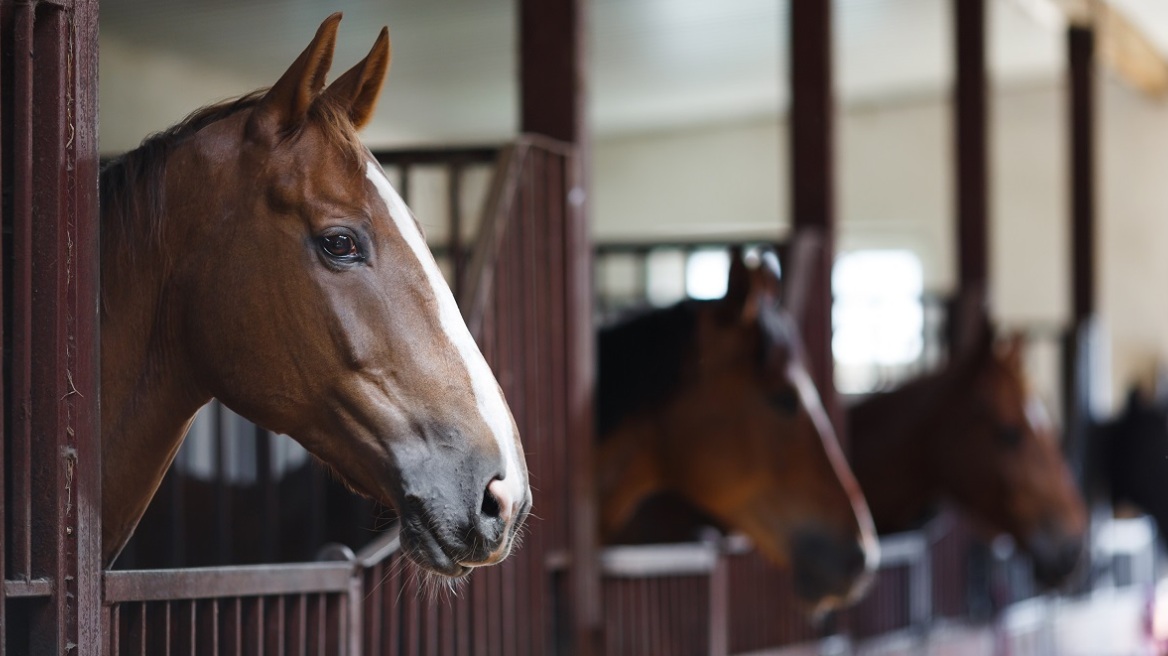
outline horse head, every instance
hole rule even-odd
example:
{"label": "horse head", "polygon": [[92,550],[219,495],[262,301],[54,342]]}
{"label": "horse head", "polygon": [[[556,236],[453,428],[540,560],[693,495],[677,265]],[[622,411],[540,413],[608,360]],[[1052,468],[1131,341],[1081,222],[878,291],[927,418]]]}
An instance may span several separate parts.
{"label": "horse head", "polygon": [[[777,262],[769,252],[751,269],[736,252],[732,260],[726,297],[714,302],[689,301],[668,312],[677,313],[673,334],[646,334],[636,343],[618,344],[616,334],[601,337],[601,385],[616,378],[613,368],[629,371],[637,349],[659,349],[662,342],[677,341],[673,380],[666,383],[668,391],[637,412],[624,412],[620,422],[601,420],[602,444],[599,459],[603,533],[611,534],[621,527],[646,495],[664,490],[678,495],[728,528],[743,532],[770,561],[793,569],[798,594],[824,608],[848,602],[862,590],[877,560],[877,549],[870,516],[806,368],[795,318],[782,306]],[[600,391],[602,407],[607,394],[629,394],[638,373],[630,370],[613,392]]]}
{"label": "horse head", "polygon": [[1084,548],[1087,519],[1085,505],[1060,447],[1057,430],[1038,395],[1030,387],[1023,366],[1024,342],[1020,335],[997,341],[987,325],[970,350],[960,357],[957,374],[966,381],[955,387],[946,412],[952,429],[934,443],[937,478],[951,496],[991,531],[1008,533],[1033,557],[1035,576],[1042,585],[1056,586],[1066,579],[1076,567]]}
{"label": "horse head", "polygon": [[[414,562],[441,575],[456,576],[505,558],[532,501],[517,427],[496,381],[471,336],[412,214],[356,134],[371,118],[390,60],[388,33],[383,29],[368,56],[325,88],[325,78],[331,63],[340,14],[332,15],[275,86],[225,106],[191,116],[170,145],[164,173],[162,243],[166,261],[153,314],[166,337],[140,361],[181,379],[175,397],[199,405],[213,396],[252,421],[298,440],[354,489],[399,511],[403,549]],[[127,332],[121,318],[138,312],[116,289],[104,299],[111,330],[102,357],[112,363],[139,347],[117,341]],[[106,447],[107,480],[134,475],[121,448]],[[124,520],[112,522],[114,534],[107,537],[107,553],[127,537]],[[111,380],[114,398],[133,397],[122,382]],[[109,485],[115,492],[107,507],[117,516],[118,483]],[[111,280],[128,280],[117,264],[111,264]],[[129,438],[113,437],[124,448]]]}

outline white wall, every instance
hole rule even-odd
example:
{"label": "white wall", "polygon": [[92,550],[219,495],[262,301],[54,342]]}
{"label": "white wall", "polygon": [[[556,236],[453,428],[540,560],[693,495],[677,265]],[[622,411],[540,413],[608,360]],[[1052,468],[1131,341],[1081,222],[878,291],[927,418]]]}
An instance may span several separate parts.
{"label": "white wall", "polygon": [[[593,218],[595,235],[601,239],[652,238],[701,235],[780,236],[789,224],[785,127],[771,117],[728,124],[601,138],[594,148]],[[1168,358],[1168,160],[1168,105],[1144,99],[1108,80],[1100,90],[1099,181],[1100,302],[1113,360],[1113,385],[1117,391]],[[951,289],[955,268],[951,234],[952,204],[950,111],[946,97],[924,96],[849,106],[838,118],[838,200],[841,249],[895,245],[912,248],[922,257],[928,289]],[[993,99],[992,190],[992,300],[997,317],[1006,324],[1062,323],[1068,313],[1067,206],[1063,88],[1048,81],[997,91]],[[161,52],[144,50],[103,32],[100,136],[102,152],[115,153],[134,147],[146,134],[165,128],[198,106],[269,84]],[[366,141],[375,145],[415,141],[420,135],[394,133],[391,121],[367,130]]]}
{"label": "white wall", "polygon": [[[768,119],[734,125],[602,139],[594,147],[593,231],[598,239],[710,234],[763,236],[783,234],[789,225],[785,125]],[[1100,85],[1099,240],[1100,302],[1112,354],[1112,387],[1117,391],[1136,379],[1148,376],[1155,362],[1168,360],[1168,159],[1168,105],[1149,101],[1109,80]],[[1068,191],[1062,86],[1043,83],[996,91],[992,104],[991,241],[991,300],[995,316],[1003,325],[1061,325],[1069,314]],[[933,97],[849,107],[840,114],[837,150],[840,249],[895,246],[912,248],[923,258],[928,289],[951,290],[955,277],[950,112],[946,98]]]}

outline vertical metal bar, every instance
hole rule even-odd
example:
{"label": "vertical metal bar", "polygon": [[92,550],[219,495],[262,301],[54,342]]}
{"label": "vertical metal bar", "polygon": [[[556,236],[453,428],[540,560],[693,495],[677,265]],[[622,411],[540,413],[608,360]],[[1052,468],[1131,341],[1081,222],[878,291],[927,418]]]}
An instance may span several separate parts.
{"label": "vertical metal bar", "polygon": [[120,656],[121,650],[121,643],[120,639],[121,629],[121,604],[112,607],[109,614],[109,620],[106,626],[108,627],[108,639],[106,642],[108,651],[107,652],[108,656]]}
{"label": "vertical metal bar", "polygon": [[451,260],[453,284],[453,291],[455,298],[462,298],[464,282],[466,258],[462,241],[463,222],[462,209],[462,180],[464,172],[464,168],[460,162],[454,162],[447,167],[448,183],[448,227],[449,231],[448,246]]}
{"label": "vertical metal bar", "polygon": [[422,627],[418,634],[424,637],[423,644],[423,648],[419,653],[428,656],[437,656],[439,644],[438,643],[440,631],[439,609],[432,599],[429,603],[425,603],[420,619],[422,620]]}
{"label": "vertical metal bar", "polygon": [[287,618],[286,597],[282,595],[275,598],[275,606],[270,617],[265,620],[269,631],[267,643],[274,646],[271,651],[274,656],[279,656],[286,653],[287,639],[286,631],[287,627],[286,618]]}
{"label": "vertical metal bar", "polygon": [[190,656],[196,656],[198,653],[198,643],[197,639],[198,631],[198,615],[197,613],[198,603],[194,600],[186,602],[187,607],[186,618],[187,631],[183,641],[186,646],[185,653]]}
{"label": "vertical metal bar", "polygon": [[[12,406],[7,400],[6,395],[11,389],[11,384],[4,376],[0,375],[0,440],[0,654],[4,653],[8,644],[7,609],[7,595],[2,582],[9,578],[8,545],[12,535],[8,525],[10,515],[9,506],[15,501],[8,493],[7,483],[10,460],[6,453],[6,446],[13,438],[10,421]],[[14,188],[12,167],[5,168],[9,129],[15,133],[15,126],[8,127],[3,99],[12,93],[5,73],[7,68],[4,62],[0,62],[0,189]],[[9,323],[13,318],[5,311],[9,294],[6,290],[7,276],[4,271],[4,258],[0,257],[0,372],[6,371],[5,353],[10,331]],[[0,57],[13,58],[8,52],[9,30],[12,25],[12,6],[0,3]],[[11,230],[12,207],[0,192],[0,255],[4,252],[4,233]]]}
{"label": "vertical metal bar", "polygon": [[408,206],[411,194],[411,164],[408,162],[404,162],[399,165],[400,175],[400,194],[402,199]]}
{"label": "vertical metal bar", "polygon": [[295,653],[301,656],[307,656],[308,652],[308,600],[306,594],[299,594],[296,600],[296,617],[294,625]]}
{"label": "vertical metal bar", "polygon": [[345,625],[344,630],[340,632],[343,641],[341,653],[347,656],[360,656],[363,637],[364,601],[368,598],[361,571],[358,567],[350,580],[347,596],[343,601],[343,614]]}
{"label": "vertical metal bar", "polygon": [[13,268],[13,290],[12,417],[12,475],[14,496],[12,506],[11,567],[13,577],[28,579],[32,577],[31,553],[32,491],[31,487],[32,347],[32,279],[33,183],[33,72],[32,68],[34,4],[16,4],[14,11],[14,53],[21,53],[13,61],[14,121],[17,128],[13,132],[14,187],[12,191],[14,233],[12,238]]}
{"label": "vertical metal bar", "polygon": [[172,648],[173,621],[172,616],[172,608],[170,600],[162,603],[163,613],[163,633],[162,637],[163,645],[163,652],[164,656],[170,656]]}
{"label": "vertical metal bar", "polygon": [[273,562],[277,560],[277,541],[281,535],[278,484],[272,472],[272,461],[273,455],[271,445],[273,436],[262,427],[254,425],[254,433],[256,453],[257,485],[261,497],[263,524],[261,552],[263,562]]}
{"label": "vertical metal bar", "polygon": [[220,652],[220,646],[222,642],[220,627],[220,611],[219,600],[213,599],[211,602],[211,611],[208,616],[209,626],[209,631],[203,634],[211,636],[211,652],[213,656],[218,656]]}
{"label": "vertical metal bar", "polygon": [[956,157],[955,178],[959,267],[959,290],[964,293],[973,290],[985,291],[988,283],[988,133],[985,0],[954,0],[953,13],[956,53],[955,116],[955,151]]}
{"label": "vertical metal bar", "polygon": [[138,630],[137,635],[138,652],[140,656],[149,656],[148,641],[148,627],[146,607],[145,603],[139,602],[135,604],[137,611],[136,625]]}
{"label": "vertical metal bar", "polygon": [[230,492],[230,482],[227,477],[228,457],[228,445],[225,437],[224,423],[228,417],[220,401],[212,401],[209,409],[212,414],[213,437],[215,465],[215,501],[214,556],[216,564],[224,564],[231,561],[231,546],[229,537],[231,533]]}

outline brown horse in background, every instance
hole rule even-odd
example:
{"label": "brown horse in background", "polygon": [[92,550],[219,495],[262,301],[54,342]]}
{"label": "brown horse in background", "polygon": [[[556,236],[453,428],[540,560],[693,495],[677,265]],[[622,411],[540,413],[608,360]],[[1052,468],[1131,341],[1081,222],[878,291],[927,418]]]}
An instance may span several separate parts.
{"label": "brown horse in background", "polygon": [[731,528],[746,534],[770,561],[793,568],[797,593],[825,609],[855,599],[875,566],[878,552],[869,513],[806,369],[794,317],[779,304],[779,276],[770,253],[751,271],[737,252],[732,256],[727,295],[719,301],[686,301],[607,328],[599,336],[597,479],[602,539],[611,542],[647,496],[670,490]]}
{"label": "brown horse in background", "polygon": [[311,43],[271,89],[200,110],[109,165],[102,173],[102,302],[101,306],[103,557],[111,563],[131,534],[174,457],[197,410],[213,397],[257,424],[293,436],[356,490],[400,512],[403,550],[416,564],[441,575],[457,576],[506,558],[531,501],[527,472],[516,426],[496,381],[468,331],[415,220],[356,133],[370,119],[390,61],[388,34],[384,28],[368,56],[326,88],[324,79],[331,65],[340,13],[326,18]]}
{"label": "brown horse in background", "polygon": [[876,394],[849,409],[848,420],[851,437],[851,464],[870,506],[879,533],[885,534],[913,528],[942,500],[947,500],[976,520],[990,534],[1008,533],[1033,557],[1036,580],[1047,586],[1059,585],[1073,571],[1083,551],[1087,518],[1084,502],[1060,450],[1057,433],[1042,404],[1028,384],[1023,367],[1023,343],[1018,338],[998,342],[987,322],[979,320],[967,340],[967,345],[956,352],[945,369],[910,382],[891,392]]}

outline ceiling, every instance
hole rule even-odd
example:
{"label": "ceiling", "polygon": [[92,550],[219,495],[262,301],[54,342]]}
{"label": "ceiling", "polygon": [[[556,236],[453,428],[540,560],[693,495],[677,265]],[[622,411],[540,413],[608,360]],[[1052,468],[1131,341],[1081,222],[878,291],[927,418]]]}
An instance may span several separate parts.
{"label": "ceiling", "polygon": [[[219,98],[273,82],[309,40],[322,19],[335,9],[345,12],[335,62],[341,68],[361,58],[383,24],[390,25],[394,56],[390,79],[372,134],[374,141],[414,143],[498,139],[514,132],[516,111],[514,2],[510,0],[152,0],[101,0],[102,41],[132,46],[141,56],[174,58],[228,74],[244,88],[224,89]],[[592,0],[588,46],[591,69],[590,117],[601,136],[773,115],[785,104],[786,65],[786,3],[781,0]],[[846,103],[942,92],[950,81],[949,3],[938,0],[836,0],[837,89]],[[995,82],[1006,84],[1054,78],[1061,69],[1062,37],[1019,9],[1013,0],[991,2],[991,70]],[[178,97],[191,86],[178,74],[174,79],[155,80],[139,93]],[[1123,0],[1158,14],[1168,26],[1164,0]],[[103,61],[102,85],[131,72]],[[191,98],[188,109],[217,98]],[[126,88],[135,80],[121,80],[117,88]]]}

